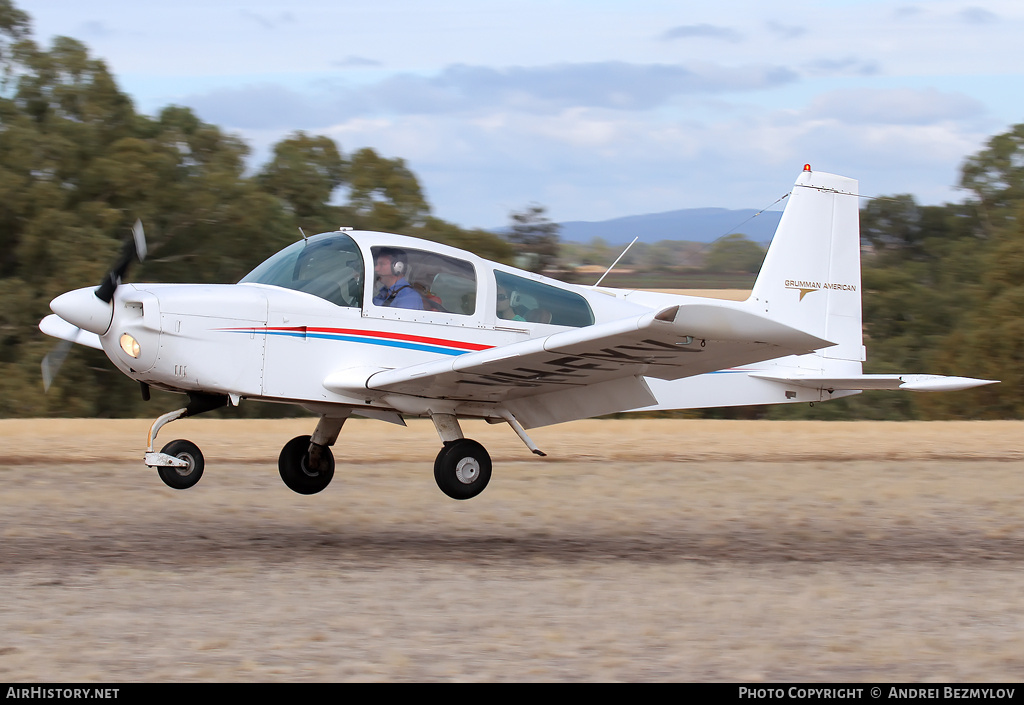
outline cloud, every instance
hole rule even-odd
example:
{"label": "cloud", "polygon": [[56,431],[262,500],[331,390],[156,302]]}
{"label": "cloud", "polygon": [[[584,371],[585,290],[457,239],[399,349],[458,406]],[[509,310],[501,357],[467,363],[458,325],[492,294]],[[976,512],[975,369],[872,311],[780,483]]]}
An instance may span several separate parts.
{"label": "cloud", "polygon": [[894,18],[898,20],[913,19],[922,19],[926,18],[947,20],[952,17],[963,23],[978,25],[996,24],[1000,19],[998,15],[984,8],[976,6],[968,7],[961,10],[953,15],[943,13],[938,15],[933,11],[926,10],[917,6],[910,5],[895,8],[892,13]]}
{"label": "cloud", "polygon": [[117,35],[103,22],[93,20],[82,23],[79,27],[79,31],[84,35],[101,38],[109,38]]}
{"label": "cloud", "polygon": [[783,67],[761,66],[726,67],[706,64],[689,66],[661,64],[640,65],[621,62],[598,62],[498,69],[478,66],[454,65],[431,77],[403,74],[386,79],[375,85],[362,88],[360,98],[378,111],[404,114],[486,109],[496,107],[544,113],[580,106],[632,111],[653,109],[665,105],[677,96],[754,90],[781,85],[797,80],[796,73]]}
{"label": "cloud", "polygon": [[574,107],[637,112],[660,108],[683,96],[701,96],[757,90],[788,84],[798,80],[798,75],[786,67],[764,66],[727,67],[710,64],[679,65],[602,62],[497,69],[483,66],[452,65],[433,75],[396,74],[370,84],[358,85],[339,80],[305,88],[287,87],[269,83],[205,92],[176,101],[193,107],[207,120],[232,127],[255,129],[286,125],[308,129],[358,117],[398,115],[486,114],[495,111],[512,111],[535,115],[556,114]]}
{"label": "cloud", "polygon": [[332,62],[332,66],[340,68],[355,68],[378,67],[383,66],[382,62],[361,56],[349,55],[343,59]]}
{"label": "cloud", "polygon": [[323,102],[276,84],[254,84],[235,88],[220,89],[182,98],[176,102],[189,106],[205,121],[224,126],[228,129],[296,129],[329,124],[346,116],[329,109]]}
{"label": "cloud", "polygon": [[823,75],[828,76],[840,75],[845,76],[868,76],[880,74],[880,69],[876,61],[868,61],[852,57],[838,59],[819,59],[806,63],[802,67],[808,74],[819,76]]}
{"label": "cloud", "polygon": [[284,12],[280,13],[275,17],[271,17],[248,10],[240,10],[239,14],[246,19],[256,23],[267,30],[276,30],[280,28],[284,25],[294,23],[296,19],[294,15],[290,12]]}
{"label": "cloud", "polygon": [[806,112],[807,117],[815,119],[832,119],[854,124],[929,125],[945,121],[958,121],[981,117],[987,112],[985,106],[977,100],[962,94],[941,92],[935,89],[857,89],[827,93],[816,97]]}
{"label": "cloud", "polygon": [[977,7],[972,7],[964,9],[957,16],[964,21],[971,24],[990,24],[998,21],[997,15],[983,8]]}
{"label": "cloud", "polygon": [[803,35],[808,31],[806,27],[791,25],[786,25],[770,20],[767,24],[768,29],[773,33],[784,39],[794,39]]}
{"label": "cloud", "polygon": [[706,24],[686,25],[674,27],[661,34],[660,38],[664,41],[671,41],[681,39],[710,39],[721,40],[736,43],[742,41],[742,35],[736,31],[730,28]]}
{"label": "cloud", "polygon": [[893,12],[894,17],[898,19],[907,19],[920,16],[925,13],[922,8],[915,6],[902,6],[895,9]]}
{"label": "cloud", "polygon": [[560,220],[590,220],[700,206],[759,208],[768,205],[788,188],[804,163],[810,162],[818,169],[860,178],[868,194],[906,192],[910,185],[931,203],[951,198],[956,166],[981,138],[968,124],[951,120],[931,125],[845,121],[819,113],[750,113],[727,119],[692,121],[599,110],[575,109],[543,116],[497,111],[476,119],[447,116],[408,115],[347,121],[326,131],[347,150],[369,145],[384,155],[407,157],[411,169],[420,177],[437,216],[468,226],[494,226],[503,223],[508,211],[531,201],[552,205],[551,217]]}

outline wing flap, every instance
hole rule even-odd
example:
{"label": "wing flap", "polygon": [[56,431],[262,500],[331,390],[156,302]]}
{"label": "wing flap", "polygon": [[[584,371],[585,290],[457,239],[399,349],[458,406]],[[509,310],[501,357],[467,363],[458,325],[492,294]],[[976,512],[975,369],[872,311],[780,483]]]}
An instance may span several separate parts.
{"label": "wing flap", "polygon": [[537,395],[511,399],[504,405],[525,428],[534,428],[618,412],[624,409],[641,408],[658,402],[643,378],[633,377],[624,377],[587,386],[562,389]]}

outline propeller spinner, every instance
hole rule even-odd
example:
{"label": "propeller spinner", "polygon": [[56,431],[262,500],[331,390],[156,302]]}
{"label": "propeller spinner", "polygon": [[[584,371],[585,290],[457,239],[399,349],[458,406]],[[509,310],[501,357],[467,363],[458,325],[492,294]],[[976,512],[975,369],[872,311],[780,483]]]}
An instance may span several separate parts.
{"label": "propeller spinner", "polygon": [[[141,220],[137,220],[132,229],[132,237],[126,240],[119,258],[98,287],[78,289],[58,296],[50,304],[51,310],[65,321],[80,329],[100,335],[107,333],[113,317],[112,301],[114,293],[127,271],[133,259],[143,262],[147,254],[147,248],[144,231]],[[42,364],[44,388],[48,390],[67,354],[70,344],[65,341],[59,344],[44,357]]]}

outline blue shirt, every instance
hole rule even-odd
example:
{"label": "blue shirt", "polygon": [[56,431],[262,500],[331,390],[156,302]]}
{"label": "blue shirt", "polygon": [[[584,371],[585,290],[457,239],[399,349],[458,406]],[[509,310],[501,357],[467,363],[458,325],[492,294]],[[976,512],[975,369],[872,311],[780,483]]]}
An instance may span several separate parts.
{"label": "blue shirt", "polygon": [[424,308],[422,297],[409,283],[405,278],[400,278],[390,287],[382,286],[372,300],[375,305],[398,308],[422,310]]}

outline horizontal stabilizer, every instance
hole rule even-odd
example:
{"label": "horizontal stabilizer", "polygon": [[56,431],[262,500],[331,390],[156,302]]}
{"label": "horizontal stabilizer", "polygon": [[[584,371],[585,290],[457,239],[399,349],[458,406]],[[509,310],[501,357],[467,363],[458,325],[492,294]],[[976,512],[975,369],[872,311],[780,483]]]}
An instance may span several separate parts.
{"label": "horizontal stabilizer", "polygon": [[997,383],[999,380],[985,380],[973,378],[954,376],[928,375],[903,375],[904,382],[899,389],[914,391],[957,391]]}
{"label": "horizontal stabilizer", "polygon": [[787,375],[752,373],[751,377],[809,388],[831,391],[838,390],[899,390],[936,392],[941,391],[957,391],[990,384],[997,383],[999,380],[986,380],[964,377],[921,374],[887,375],[871,374],[847,377],[837,377],[799,374]]}

